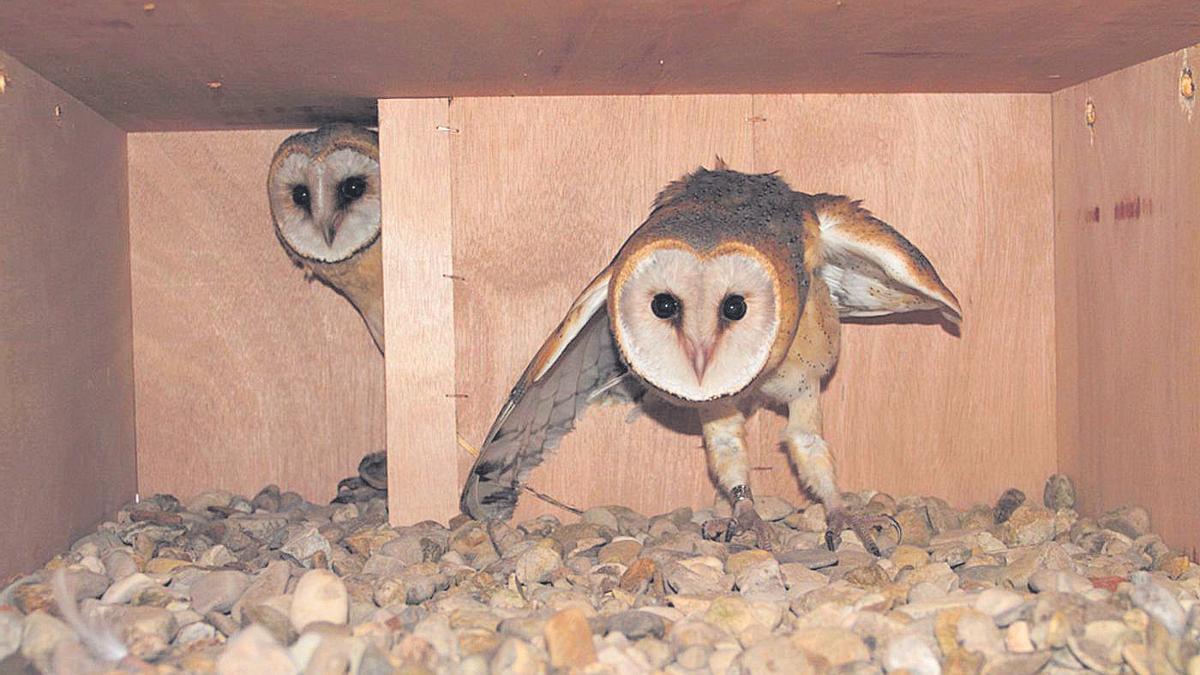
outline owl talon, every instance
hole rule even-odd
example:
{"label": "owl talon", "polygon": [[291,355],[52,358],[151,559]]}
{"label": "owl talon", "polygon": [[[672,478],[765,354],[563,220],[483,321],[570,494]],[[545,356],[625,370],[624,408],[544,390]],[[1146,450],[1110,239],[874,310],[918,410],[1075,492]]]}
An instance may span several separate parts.
{"label": "owl talon", "polygon": [[377,490],[387,491],[387,461],[386,450],[365,455],[358,465],[359,476],[364,483]]}
{"label": "owl talon", "polygon": [[890,527],[895,530],[897,537],[897,546],[902,540],[902,529],[897,521],[890,516],[884,514],[876,515],[854,515],[842,507],[831,511],[827,519],[828,528],[825,534],[826,545],[830,551],[836,551],[841,543],[841,533],[847,529],[853,531],[862,542],[867,551],[877,557],[882,557],[882,552],[876,541],[876,532]]}
{"label": "owl talon", "polygon": [[736,531],[736,522],[731,518],[713,518],[703,523],[701,530],[703,538],[707,540],[727,542],[731,540]]}
{"label": "owl talon", "polygon": [[709,540],[728,542],[735,536],[743,532],[752,531],[755,535],[757,546],[763,550],[771,550],[773,545],[773,537],[770,527],[756,512],[751,501],[743,500],[734,505],[734,518],[716,518],[706,521],[702,527],[702,535]]}

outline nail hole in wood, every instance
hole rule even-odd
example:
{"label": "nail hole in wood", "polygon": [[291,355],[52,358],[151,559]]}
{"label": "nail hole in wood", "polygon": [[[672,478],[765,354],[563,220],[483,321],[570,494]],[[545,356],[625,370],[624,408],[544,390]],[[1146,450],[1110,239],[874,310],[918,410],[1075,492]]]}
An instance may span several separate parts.
{"label": "nail hole in wood", "polygon": [[1094,127],[1097,117],[1097,113],[1095,104],[1093,100],[1089,98],[1086,102],[1085,107],[1085,123],[1089,129]]}
{"label": "nail hole in wood", "polygon": [[1180,73],[1179,88],[1180,94],[1186,101],[1192,101],[1195,96],[1195,84],[1192,69],[1188,66],[1184,66]]}

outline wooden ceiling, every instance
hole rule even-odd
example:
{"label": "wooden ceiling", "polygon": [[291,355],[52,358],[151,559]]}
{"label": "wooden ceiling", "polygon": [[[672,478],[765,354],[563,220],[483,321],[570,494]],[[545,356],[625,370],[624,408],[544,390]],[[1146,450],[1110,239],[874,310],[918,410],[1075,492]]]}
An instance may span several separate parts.
{"label": "wooden ceiling", "polygon": [[376,98],[485,95],[837,92],[1050,92],[1200,41],[1200,3],[1195,0],[497,0],[155,0],[5,0],[0,3],[0,47],[126,130],[303,126],[338,118],[372,121]]}

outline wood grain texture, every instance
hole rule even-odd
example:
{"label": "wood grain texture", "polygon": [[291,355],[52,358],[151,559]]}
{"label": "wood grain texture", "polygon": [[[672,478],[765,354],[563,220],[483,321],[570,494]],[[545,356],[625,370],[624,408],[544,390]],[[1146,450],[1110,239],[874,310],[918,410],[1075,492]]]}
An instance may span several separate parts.
{"label": "wood grain texture", "polygon": [[475,0],[329,2],[318,0],[213,0],[157,3],[152,13],[127,0],[7,0],[0,4],[0,45],[129,131],[298,126],[339,119],[372,120],[376,98],[439,96],[853,92],[1050,92],[1200,41],[1200,4],[1192,0],[1007,0],[998,3],[975,0],[674,0],[665,3],[640,0],[527,0],[517,3],[486,3]]}
{"label": "wood grain texture", "polygon": [[863,199],[865,206],[904,234],[926,254],[963,305],[964,321],[959,338],[927,318],[882,318],[844,326],[840,364],[822,398],[827,436],[836,455],[842,489],[873,488],[896,494],[933,494],[959,505],[990,501],[1012,485],[1039,496],[1044,478],[1056,468],[1051,141],[1050,101],[1046,96],[878,95],[838,96],[755,96],[755,161],[757,171],[779,171],[797,190],[836,192]]}
{"label": "wood grain texture", "polygon": [[[751,100],[746,96],[456,99],[451,106],[453,156],[454,272],[465,279],[456,286],[455,317],[458,391],[469,397],[459,400],[458,429],[472,444],[479,444],[520,373],[584,287],[612,259],[621,243],[647,217],[653,197],[666,183],[720,155],[736,167],[751,164]],[[550,460],[532,475],[531,485],[575,505],[622,504],[647,512],[680,505],[711,504],[713,489],[707,477],[697,421],[688,415],[670,421],[688,433],[675,432],[647,417],[625,425],[626,407],[591,409]],[[516,517],[552,510],[543,503],[524,495]],[[459,486],[473,460],[461,452],[458,464]]]}
{"label": "wood grain texture", "polygon": [[[1200,543],[1200,492],[1195,487],[1200,471],[1200,351],[1196,348],[1200,325],[1200,126],[1193,106],[1179,97],[1179,77],[1186,58],[1194,69],[1200,61],[1200,50],[1193,49],[1144,63],[1054,95],[1057,260],[1064,283],[1072,285],[1070,294],[1060,291],[1057,315],[1061,327],[1059,353],[1074,356],[1078,418],[1075,442],[1062,448],[1061,464],[1078,478],[1082,510],[1093,515],[1124,504],[1139,503],[1150,508],[1153,526],[1172,546],[1188,550],[1194,558]],[[1088,100],[1095,102],[1095,128],[1085,125],[1084,109]]]}
{"label": "wood grain texture", "polygon": [[0,230],[0,511],[0,580],[38,567],[133,497],[136,485],[125,140],[123,132],[1,51],[0,68],[7,82],[0,101],[0,194],[4,194]]}
{"label": "wood grain texture", "polygon": [[385,306],[397,309],[385,311],[385,333],[388,346],[387,374],[389,514],[393,524],[410,523],[431,519],[446,521],[457,512],[457,497],[461,484],[456,468],[459,451],[455,437],[455,281],[449,277],[453,268],[452,254],[450,133],[444,130],[449,120],[449,102],[445,99],[380,101],[380,136],[382,165]]}
{"label": "wood grain texture", "polygon": [[[1035,96],[809,96],[486,99],[456,99],[451,106],[454,179],[453,193],[455,273],[466,278],[456,289],[457,360],[460,432],[478,444],[516,377],[574,298],[647,214],[652,196],[670,180],[720,154],[735,168],[779,171],[799,189],[842,191],[861,198],[923,247],[967,308],[967,326],[959,339],[933,324],[857,325],[847,327],[843,363],[825,400],[828,435],[840,454],[843,487],[937,494],[959,504],[989,499],[1013,484],[1034,493],[1055,466],[1052,231],[1049,99]],[[624,424],[624,409],[590,411],[553,459],[533,474],[532,485],[578,506],[619,502],[648,512],[712,502],[696,421],[685,414]],[[798,485],[777,442],[783,418],[763,411],[751,427],[753,482],[757,492],[799,497]],[[527,497],[517,517],[548,509]],[[460,477],[471,464],[465,453],[459,460]]]}
{"label": "wood grain texture", "polygon": [[129,180],[139,487],[142,493],[167,492],[184,497],[202,490],[221,488],[250,496],[271,481],[317,501],[334,496],[338,479],[354,474],[359,458],[384,446],[384,366],[359,315],[348,302],[320,283],[307,283],[280,246],[273,232],[265,190],[269,158],[288,131],[134,134],[129,137]]}

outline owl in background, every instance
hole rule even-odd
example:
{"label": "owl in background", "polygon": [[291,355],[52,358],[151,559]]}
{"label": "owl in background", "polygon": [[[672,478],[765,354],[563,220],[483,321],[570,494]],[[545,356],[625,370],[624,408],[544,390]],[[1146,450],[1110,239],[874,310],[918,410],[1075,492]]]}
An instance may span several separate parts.
{"label": "owl in background", "polygon": [[293,134],[280,145],[271,162],[267,190],[276,235],[295,264],[345,297],[362,316],[378,349],[384,351],[384,325],[381,230],[381,195],[378,135],[375,131],[348,123],[327,124],[314,131]]}

